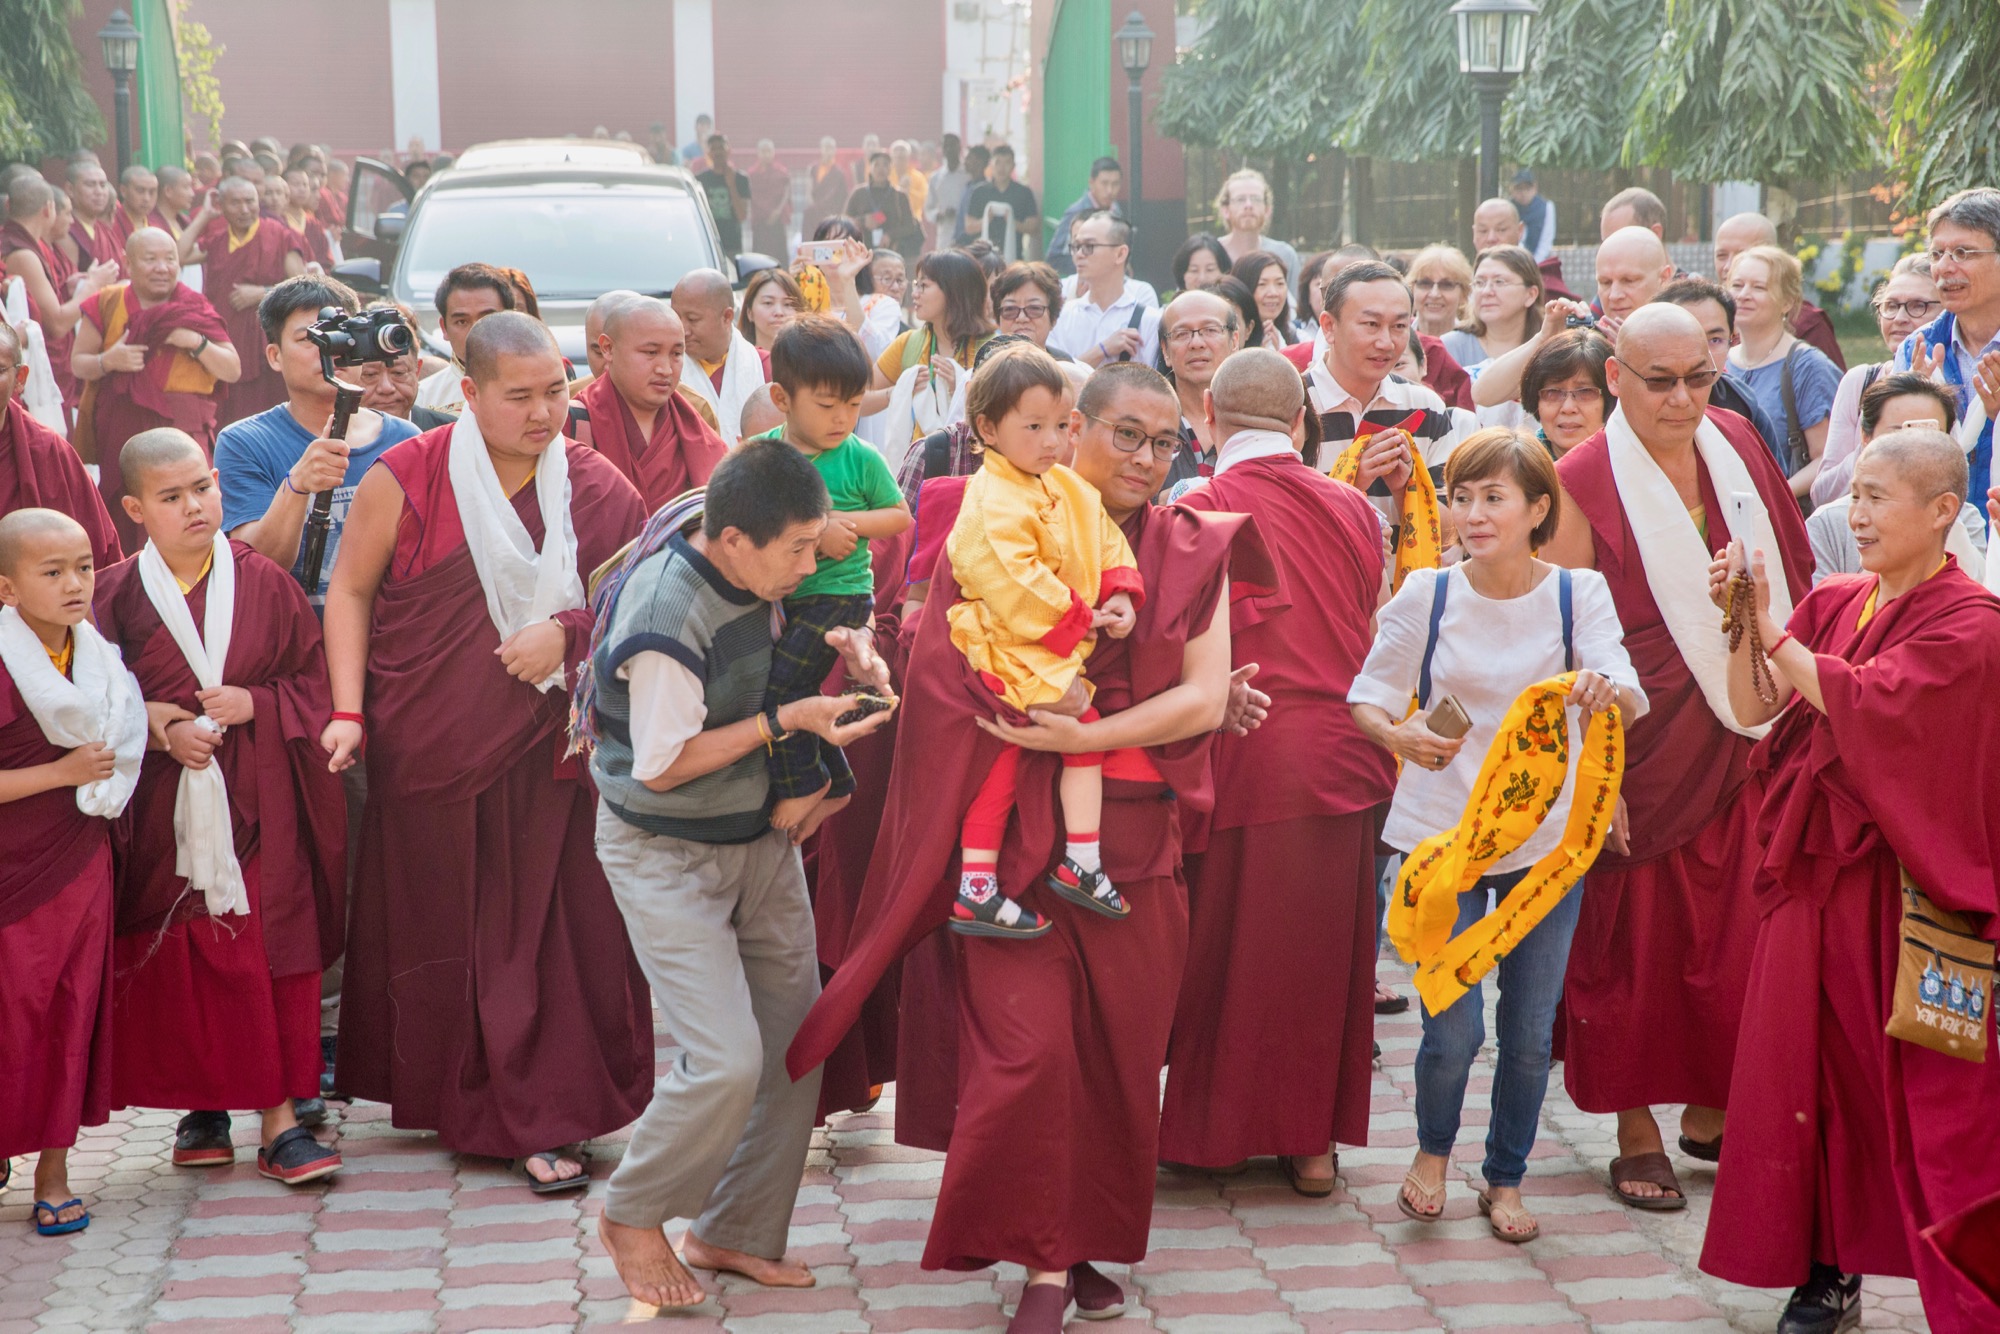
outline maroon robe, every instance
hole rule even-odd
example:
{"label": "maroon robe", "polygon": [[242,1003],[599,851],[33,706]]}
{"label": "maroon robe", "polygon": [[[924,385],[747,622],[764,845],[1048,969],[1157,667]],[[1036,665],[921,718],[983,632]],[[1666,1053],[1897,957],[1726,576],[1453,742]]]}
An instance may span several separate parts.
{"label": "maroon robe", "polygon": [[[1629,655],[1650,703],[1647,714],[1629,727],[1622,793],[1630,822],[1630,853],[1601,852],[1588,877],[1574,934],[1556,1036],[1567,1090],[1581,1109],[1602,1114],[1671,1102],[1726,1108],[1756,920],[1754,825],[1763,785],[1748,768],[1752,742],[1719,722],[1672,639],[1648,584],[1636,542],[1613,479],[1602,431],[1565,455],[1557,465],[1562,485],[1590,525],[1595,567],[1609,583]],[[1813,563],[1802,520],[1788,484],[1752,426],[1736,414],[1711,409],[1709,416],[1742,458],[1772,519],[1795,600],[1807,592]],[[1698,461],[1709,549],[1720,550],[1730,541],[1727,509]]]}
{"label": "maroon robe", "polygon": [[1537,263],[1542,276],[1543,286],[1543,301],[1558,299],[1576,301],[1580,299],[1568,288],[1564,276],[1562,260],[1559,255],[1553,254]]}
{"label": "maroon robe", "polygon": [[78,271],[85,270],[97,264],[108,262],[118,264],[121,280],[125,277],[123,263],[123,241],[108,218],[98,223],[94,229],[87,228],[80,218],[73,217],[68,234],[79,252]]}
{"label": "maroon robe", "polygon": [[[112,963],[112,875],[109,821],[84,815],[77,807],[75,788],[56,788],[0,807],[0,1065],[5,1070],[6,1092],[0,1099],[0,1158],[75,1145],[80,1126],[104,1123],[110,1111]],[[0,769],[23,769],[58,761],[67,751],[48,741],[4,668],[0,666]]]}
{"label": "maroon robe", "polygon": [[[70,279],[76,271],[56,247],[29,234],[19,221],[7,220],[0,228],[0,262],[17,251],[27,251],[38,259],[58,303],[66,301]],[[43,325],[46,349],[65,408],[73,409],[78,401],[77,383],[69,368],[74,340],[74,327],[57,337]],[[28,300],[30,318],[40,323],[49,312],[39,310],[31,294]]]}
{"label": "maroon robe", "polygon": [[[100,290],[82,303],[82,315],[103,337],[108,327],[121,327],[126,344],[148,349],[145,365],[139,372],[107,374],[87,386],[79,412],[77,439],[88,442],[99,468],[99,488],[124,550],[135,551],[144,544],[143,531],[123,512],[119,452],[132,435],[166,425],[185,431],[212,454],[218,404],[226,387],[203,371],[188,352],[167,346],[164,339],[176,329],[188,329],[223,344],[233,341],[211,304],[182,283],[161,303],[141,310],[127,283]],[[212,385],[205,393],[181,387],[198,384]],[[118,336],[102,338],[106,348],[117,343]]]}
{"label": "maroon robe", "polygon": [[1375,939],[1374,845],[1381,807],[1394,789],[1394,763],[1353,722],[1344,696],[1366,657],[1384,564],[1380,523],[1362,493],[1287,456],[1247,460],[1217,473],[1183,499],[1192,508],[1252,514],[1278,566],[1277,586],[1263,597],[1232,591],[1232,661],[1261,665],[1255,685],[1272,698],[1270,723],[1244,737],[1218,737],[1213,753],[1214,813],[1187,821],[1191,945],[1174,1023],[1159,1152],[1168,1161],[1218,1167],[1255,1155],[1324,1153],[1330,1140],[1365,1145],[1369,1111]]}
{"label": "maroon robe", "polygon": [[130,218],[122,204],[114,202],[109,219],[110,229],[115,236],[118,250],[122,260],[123,251],[130,238],[136,231],[146,227],[156,228],[177,239],[178,233],[158,207],[151,211],[143,222],[136,222]]}
{"label": "maroon robe", "polygon": [[[118,1045],[114,1056],[114,1105],[177,1108],[266,1108],[292,1097],[317,1097],[320,1069],[319,974],[341,951],[345,925],[346,811],[342,780],[330,772],[318,740],[332,705],[318,619],[290,574],[240,542],[231,544],[236,566],[235,614],[223,682],[250,691],[255,718],[229,730],[215,757],[227,786],[237,854],[252,904],[249,918],[210,919],[175,868],[174,812],[182,767],[165,752],[149,752],[120,830],[116,931]],[[143,587],[135,557],[99,575],[94,602],[98,623],[138,679],[144,698],[201,713],[197,680]],[[204,577],[186,596],[195,627],[202,628],[212,579]]]}
{"label": "maroon robe", "polygon": [[0,413],[0,516],[25,508],[53,508],[76,520],[89,536],[96,570],[106,571],[123,557],[120,541],[104,500],[69,443],[31,416],[18,399],[8,399]]}
{"label": "maroon robe", "polygon": [[267,345],[254,305],[238,311],[230,300],[233,288],[238,283],[268,287],[286,278],[286,256],[295,253],[309,259],[307,243],[280,219],[261,214],[252,240],[231,252],[228,220],[217,217],[204,230],[196,242],[203,255],[203,290],[220,316],[241,362],[241,377],[226,392],[218,425],[227,425],[287,401],[282,377],[268,365],[264,350]]}
{"label": "maroon robe", "polygon": [[[1916,1277],[1935,1334],[1968,1334],[2000,1328],[2000,1312],[1922,1243],[1922,1231],[2000,1190],[2000,1140],[1992,1125],[2000,1100],[2000,1054],[1976,1064],[1885,1035],[1895,993],[1902,903],[1900,863],[1941,908],[1963,913],[1988,940],[2000,937],[2000,828],[1984,771],[2000,753],[2000,720],[1985,704],[2000,687],[2000,603],[1949,561],[1944,569],[1856,626],[1877,579],[1871,574],[1833,576],[1801,603],[1786,628],[1816,653],[1825,713],[1796,700],[1751,759],[1767,783],[1753,846],[1762,850],[1754,957],[1737,1056],[1724,1152],[1701,1265],[1730,1282],[1776,1288],[1804,1282],[1810,1260],[1835,1265],[1844,1272]],[[1992,1044],[1991,1005],[1983,1018]]]}
{"label": "maroon robe", "polygon": [[703,420],[688,399],[674,392],[658,412],[650,435],[642,438],[635,415],[607,374],[596,376],[576,397],[583,414],[571,413],[576,440],[597,450],[639,491],[649,512],[655,510],[686,490],[704,485],[728,449],[720,436]]}
{"label": "maroon robe", "polygon": [[[595,795],[567,750],[567,692],[542,693],[506,674],[448,478],[449,425],[390,448],[380,459],[405,492],[396,551],[375,602],[367,680],[369,790],[354,881],[339,1041],[338,1085],[355,1096],[390,1103],[395,1126],[435,1130],[452,1150],[510,1158],[604,1135],[633,1122],[650,1097],[654,1067],[650,996],[594,849]],[[595,451],[563,439],[567,453],[579,571],[595,570],[638,533],[646,514],[636,490]],[[569,680],[589,645],[591,613],[579,608],[561,613]],[[539,547],[544,531],[533,484],[513,496],[514,509]]]}
{"label": "maroon robe", "polygon": [[[907,968],[899,1050],[957,1080],[950,1104],[920,1109],[949,1150],[923,1266],[969,1270],[1005,1260],[1050,1270],[1093,1259],[1132,1263],[1145,1255],[1153,1189],[1158,1076],[1187,930],[1174,801],[1204,803],[1207,736],[1147,751],[1137,778],[1107,774],[1103,826],[1106,869],[1135,907],[1118,923],[1073,907],[1039,886],[1060,851],[1059,756],[1024,753],[1015,820],[1002,850],[1001,879],[1055,921],[1055,930],[1034,941],[970,940],[941,933],[955,886],[959,820],[1002,746],[971,722],[1004,711],[951,644],[942,609],[952,573],[942,559],[935,567],[932,604],[917,624],[886,814],[848,954],[795,1040],[787,1062],[796,1076],[818,1064],[852,1023],[888,966],[916,942],[950,957],[957,989],[938,993],[941,1005],[913,1003]],[[1131,638],[1102,641],[1085,667],[1108,714],[1179,682],[1186,642],[1208,626],[1232,561],[1251,586],[1269,573],[1252,531],[1238,515],[1203,519],[1181,510],[1147,509],[1126,524],[1150,593]],[[898,1137],[907,1140],[902,1120],[910,1090],[898,1082]]]}

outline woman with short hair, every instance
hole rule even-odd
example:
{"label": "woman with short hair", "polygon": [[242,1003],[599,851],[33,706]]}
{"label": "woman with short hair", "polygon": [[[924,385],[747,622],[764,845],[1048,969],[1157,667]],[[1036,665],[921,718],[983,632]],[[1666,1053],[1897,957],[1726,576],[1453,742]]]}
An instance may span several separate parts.
{"label": "woman with short hair", "polygon": [[1418,327],[1423,333],[1442,339],[1456,330],[1469,314],[1468,303],[1474,276],[1472,264],[1456,247],[1444,244],[1433,244],[1418,251],[1409,261],[1406,278],[1413,292]]}
{"label": "woman with short hair", "polygon": [[1537,421],[1537,436],[1555,460],[1602,430],[1614,404],[1604,368],[1614,353],[1611,344],[1593,328],[1576,328],[1549,336],[1535,352],[1522,376],[1521,407]]}
{"label": "woman with short hair", "polygon": [[741,293],[738,331],[755,346],[767,351],[772,347],[779,332],[801,313],[804,298],[797,282],[789,272],[778,268],[757,271]]}
{"label": "woman with short hair", "polygon": [[1213,235],[1204,232],[1191,235],[1176,252],[1169,267],[1176,283],[1174,295],[1184,292],[1203,290],[1230,273],[1232,262],[1227,252]]}

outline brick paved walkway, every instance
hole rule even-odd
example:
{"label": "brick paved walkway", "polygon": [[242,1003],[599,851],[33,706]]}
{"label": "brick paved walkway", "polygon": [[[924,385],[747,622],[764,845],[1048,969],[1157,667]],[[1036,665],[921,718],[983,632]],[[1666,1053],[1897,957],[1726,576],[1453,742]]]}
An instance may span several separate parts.
{"label": "brick paved walkway", "polygon": [[[599,1144],[589,1196],[537,1199],[492,1160],[456,1160],[425,1136],[392,1130],[382,1106],[354,1106],[336,1131],[347,1169],[330,1187],[289,1191],[254,1175],[255,1118],[237,1117],[238,1166],[218,1171],[177,1171],[167,1163],[173,1113],[128,1113],[85,1139],[73,1157],[73,1182],[92,1204],[96,1222],[78,1239],[38,1239],[26,1228],[32,1163],[16,1161],[15,1186],[0,1197],[0,1334],[125,1329],[191,1334],[279,1331],[335,1334],[589,1328],[644,1321],[654,1313],[627,1300],[593,1234],[616,1142]],[[1444,1223],[1426,1226],[1404,1220],[1393,1198],[1415,1144],[1411,1073],[1419,1026],[1413,1014],[1381,1021],[1370,1148],[1342,1150],[1343,1189],[1327,1202],[1292,1195],[1268,1163],[1236,1179],[1160,1177],[1150,1258],[1131,1273],[1132,1312],[1106,1328],[1192,1332],[1453,1330],[1702,1334],[1771,1330],[1783,1295],[1722,1286],[1695,1271],[1713,1169],[1678,1162],[1693,1202],[1684,1214],[1642,1215],[1620,1207],[1605,1191],[1605,1167],[1613,1153],[1610,1120],[1577,1113],[1554,1084],[1525,1193],[1542,1220],[1543,1236],[1523,1248],[1492,1240],[1462,1177],[1455,1179]],[[973,1275],[924,1273],[918,1265],[941,1159],[892,1143],[888,1101],[876,1115],[841,1118],[816,1140],[794,1222],[793,1243],[820,1279],[812,1292],[767,1292],[734,1278],[705,1306],[664,1329],[810,1332],[1000,1329],[1022,1280],[1018,1268]],[[1925,1331],[1913,1283],[1869,1280],[1865,1329]],[[1476,1070],[1458,1168],[1477,1172],[1489,1080]]]}

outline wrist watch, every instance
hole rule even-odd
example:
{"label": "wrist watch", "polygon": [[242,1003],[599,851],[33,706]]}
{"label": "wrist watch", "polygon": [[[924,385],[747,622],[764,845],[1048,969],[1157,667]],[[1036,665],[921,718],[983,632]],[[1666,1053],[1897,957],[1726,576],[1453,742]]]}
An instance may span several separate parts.
{"label": "wrist watch", "polygon": [[791,730],[783,727],[779,719],[779,712],[780,706],[775,704],[766,710],[764,716],[772,738],[774,742],[784,741],[794,734]]}

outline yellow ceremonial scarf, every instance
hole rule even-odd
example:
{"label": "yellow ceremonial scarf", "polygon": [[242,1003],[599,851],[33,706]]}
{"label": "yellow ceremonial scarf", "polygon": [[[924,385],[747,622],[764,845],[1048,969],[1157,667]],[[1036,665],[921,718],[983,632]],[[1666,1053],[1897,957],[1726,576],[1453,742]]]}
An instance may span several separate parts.
{"label": "yellow ceremonial scarf", "polygon": [[[1880,582],[1879,576],[1863,605],[1857,621],[1857,630],[1864,628],[1876,613],[1880,591]],[[1944,570],[1948,558],[1942,560],[1926,579],[1933,577]]]}
{"label": "yellow ceremonial scarf", "polygon": [[1527,688],[1512,705],[1484,759],[1460,824],[1423,841],[1407,858],[1388,909],[1387,934],[1404,960],[1417,964],[1414,983],[1429,1013],[1437,1016],[1469,991],[1536,926],[1597,859],[1615,812],[1624,770],[1625,740],[1622,720],[1616,706],[1600,715],[1578,763],[1578,787],[1559,847],[1538,861],[1493,912],[1453,937],[1459,894],[1471,889],[1487,867],[1525,844],[1555,805],[1566,782],[1569,746],[1566,700],[1577,674],[1566,673]]}
{"label": "yellow ceremonial scarf", "polygon": [[232,253],[251,243],[258,235],[261,225],[261,214],[251,225],[247,231],[239,238],[233,229],[228,229],[227,237],[228,243],[228,251]]}
{"label": "yellow ceremonial scarf", "polygon": [[74,656],[74,631],[67,633],[62,648],[58,651],[48,651],[52,663],[61,675],[67,678],[70,674]]}
{"label": "yellow ceremonial scarf", "polygon": [[[1421,456],[1412,459],[1412,477],[1405,490],[1403,519],[1396,540],[1392,589],[1399,589],[1410,570],[1439,568],[1442,554],[1441,514],[1434,486]],[[1412,430],[1424,420],[1420,411],[1393,428],[1365,428],[1337,458],[1329,472],[1333,479],[1357,485],[1360,455],[1373,435],[1384,429]]]}
{"label": "yellow ceremonial scarf", "polygon": [[195,585],[199,583],[211,573],[214,561],[212,546],[195,580],[191,583],[182,582],[177,575],[174,576],[177,587],[183,595],[190,593]]}

